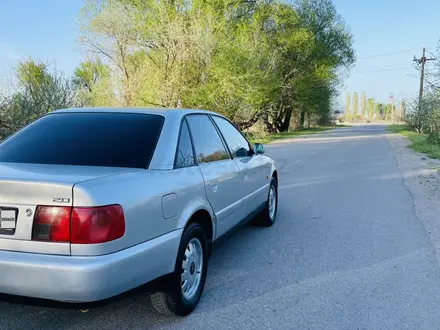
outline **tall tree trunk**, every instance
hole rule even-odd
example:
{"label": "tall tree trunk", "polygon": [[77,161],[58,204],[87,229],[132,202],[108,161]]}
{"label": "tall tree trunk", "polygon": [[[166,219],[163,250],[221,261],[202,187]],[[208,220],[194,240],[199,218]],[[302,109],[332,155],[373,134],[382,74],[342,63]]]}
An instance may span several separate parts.
{"label": "tall tree trunk", "polygon": [[275,133],[277,131],[275,127],[271,122],[270,124],[269,118],[269,114],[270,113],[266,112],[264,114],[263,112],[262,119],[264,126],[265,124],[266,129],[270,134]]}
{"label": "tall tree trunk", "polygon": [[300,129],[304,128],[305,116],[305,111],[303,110],[301,110],[300,114],[299,127]]}
{"label": "tall tree trunk", "polygon": [[294,119],[291,121],[293,121],[292,125],[293,123],[293,130],[297,130],[299,128],[300,120],[300,112],[297,111],[297,108],[294,113]]}
{"label": "tall tree trunk", "polygon": [[251,127],[252,126],[261,118],[265,110],[263,109],[264,110],[257,111],[249,120],[245,121],[238,122],[234,122],[237,127],[241,130],[244,130]]}
{"label": "tall tree trunk", "polygon": [[292,107],[288,107],[285,112],[283,120],[281,124],[280,131],[282,132],[286,132],[288,131],[290,126],[290,122],[293,110]]}

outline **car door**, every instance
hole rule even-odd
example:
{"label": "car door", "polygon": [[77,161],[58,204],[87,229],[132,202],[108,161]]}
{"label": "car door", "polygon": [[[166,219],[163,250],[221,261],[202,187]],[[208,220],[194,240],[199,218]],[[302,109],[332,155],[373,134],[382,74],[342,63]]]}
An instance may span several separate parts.
{"label": "car door", "polygon": [[205,183],[206,194],[216,216],[217,226],[217,237],[220,236],[230,229],[242,219],[244,210],[242,204],[242,178],[239,167],[236,162],[232,159],[222,139],[212,121],[207,115],[201,114],[194,114],[186,117],[193,140],[197,161]]}
{"label": "car door", "polygon": [[235,126],[226,119],[218,116],[211,116],[219,129],[225,141],[234,160],[240,168],[242,175],[242,187],[244,192],[243,203],[245,209],[245,213],[249,214],[263,204],[267,198],[270,179],[270,165],[265,156],[254,153],[253,148],[243,135],[235,128]]}

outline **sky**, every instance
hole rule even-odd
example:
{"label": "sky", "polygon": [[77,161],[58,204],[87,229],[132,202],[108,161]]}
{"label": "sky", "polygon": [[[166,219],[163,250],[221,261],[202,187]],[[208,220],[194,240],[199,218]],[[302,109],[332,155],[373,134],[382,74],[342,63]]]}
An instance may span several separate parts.
{"label": "sky", "polygon": [[[409,0],[333,0],[338,13],[342,16],[354,37],[354,46],[357,57],[356,65],[351,71],[340,91],[341,104],[345,103],[345,95],[346,91],[360,93],[365,90],[367,97],[373,97],[380,102],[388,102],[390,94],[393,93],[396,100],[405,98],[411,100],[418,95],[420,79],[419,71],[415,69],[413,60],[414,56],[421,58],[423,46],[435,55],[440,34],[440,0],[425,0],[421,1]],[[428,62],[426,66],[428,71],[433,69],[433,63]],[[427,57],[432,56],[427,52]]]}
{"label": "sky", "polygon": [[[340,103],[344,104],[345,92],[366,92],[368,97],[372,97],[381,102],[387,102],[391,93],[399,100],[405,98],[409,101],[418,94],[419,74],[412,61],[414,56],[420,57],[423,47],[435,54],[440,36],[440,22],[438,14],[440,10],[440,0],[426,0],[422,1],[406,0],[333,0],[338,12],[342,16],[354,37],[354,46],[358,60],[355,65],[349,72],[340,88]],[[10,76],[12,70],[20,60],[29,57],[55,64],[57,68],[71,74],[82,58],[76,42],[78,12],[85,1],[81,0],[1,0],[0,8],[0,83],[4,83]],[[428,62],[427,71],[432,70],[433,64]]]}
{"label": "sky", "polygon": [[71,74],[82,58],[76,43],[77,31],[77,19],[79,10],[83,4],[83,0],[0,0],[0,82],[4,83],[11,75],[12,70],[20,60],[30,57],[55,65],[59,69]]}

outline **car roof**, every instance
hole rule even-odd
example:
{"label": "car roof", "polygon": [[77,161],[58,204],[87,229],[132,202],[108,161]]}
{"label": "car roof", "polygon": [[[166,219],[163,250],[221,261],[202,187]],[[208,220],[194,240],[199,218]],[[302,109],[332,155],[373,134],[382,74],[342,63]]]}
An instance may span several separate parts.
{"label": "car roof", "polygon": [[[83,108],[73,108],[56,110],[47,114],[47,116],[51,116],[62,115],[68,113],[83,113],[87,114],[96,113],[118,113],[141,114],[146,114],[159,115],[165,117],[165,122],[162,128],[161,133],[151,160],[149,165],[149,169],[160,170],[168,170],[174,168],[175,153],[176,145],[178,141],[180,133],[180,126],[184,115],[195,114],[216,115],[225,118],[224,116],[210,111],[196,109],[174,108],[158,108],[124,107],[85,107]],[[169,152],[170,149],[174,152]]]}
{"label": "car roof", "polygon": [[79,108],[73,108],[61,109],[51,112],[54,113],[90,113],[95,112],[116,113],[151,114],[164,115],[162,116],[169,117],[174,116],[182,117],[188,114],[200,113],[207,114],[211,114],[220,115],[214,112],[200,109],[174,108],[158,108],[136,107],[83,107]]}

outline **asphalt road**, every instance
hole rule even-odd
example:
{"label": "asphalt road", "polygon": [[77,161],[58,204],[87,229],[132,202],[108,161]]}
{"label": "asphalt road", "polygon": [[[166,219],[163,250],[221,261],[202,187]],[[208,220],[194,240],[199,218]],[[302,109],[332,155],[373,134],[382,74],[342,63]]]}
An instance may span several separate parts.
{"label": "asphalt road", "polygon": [[425,231],[414,213],[412,199],[399,177],[395,159],[382,126],[363,126],[341,129],[308,137],[299,141],[267,146],[267,153],[276,160],[279,171],[279,212],[276,224],[272,228],[244,227],[223,239],[214,247],[204,294],[196,311],[186,318],[167,318],[152,312],[146,295],[141,293],[130,295],[110,304],[93,309],[86,313],[71,308],[51,307],[5,302],[0,302],[0,328],[5,329],[117,329],[374,329],[440,329],[440,274],[436,258]]}

